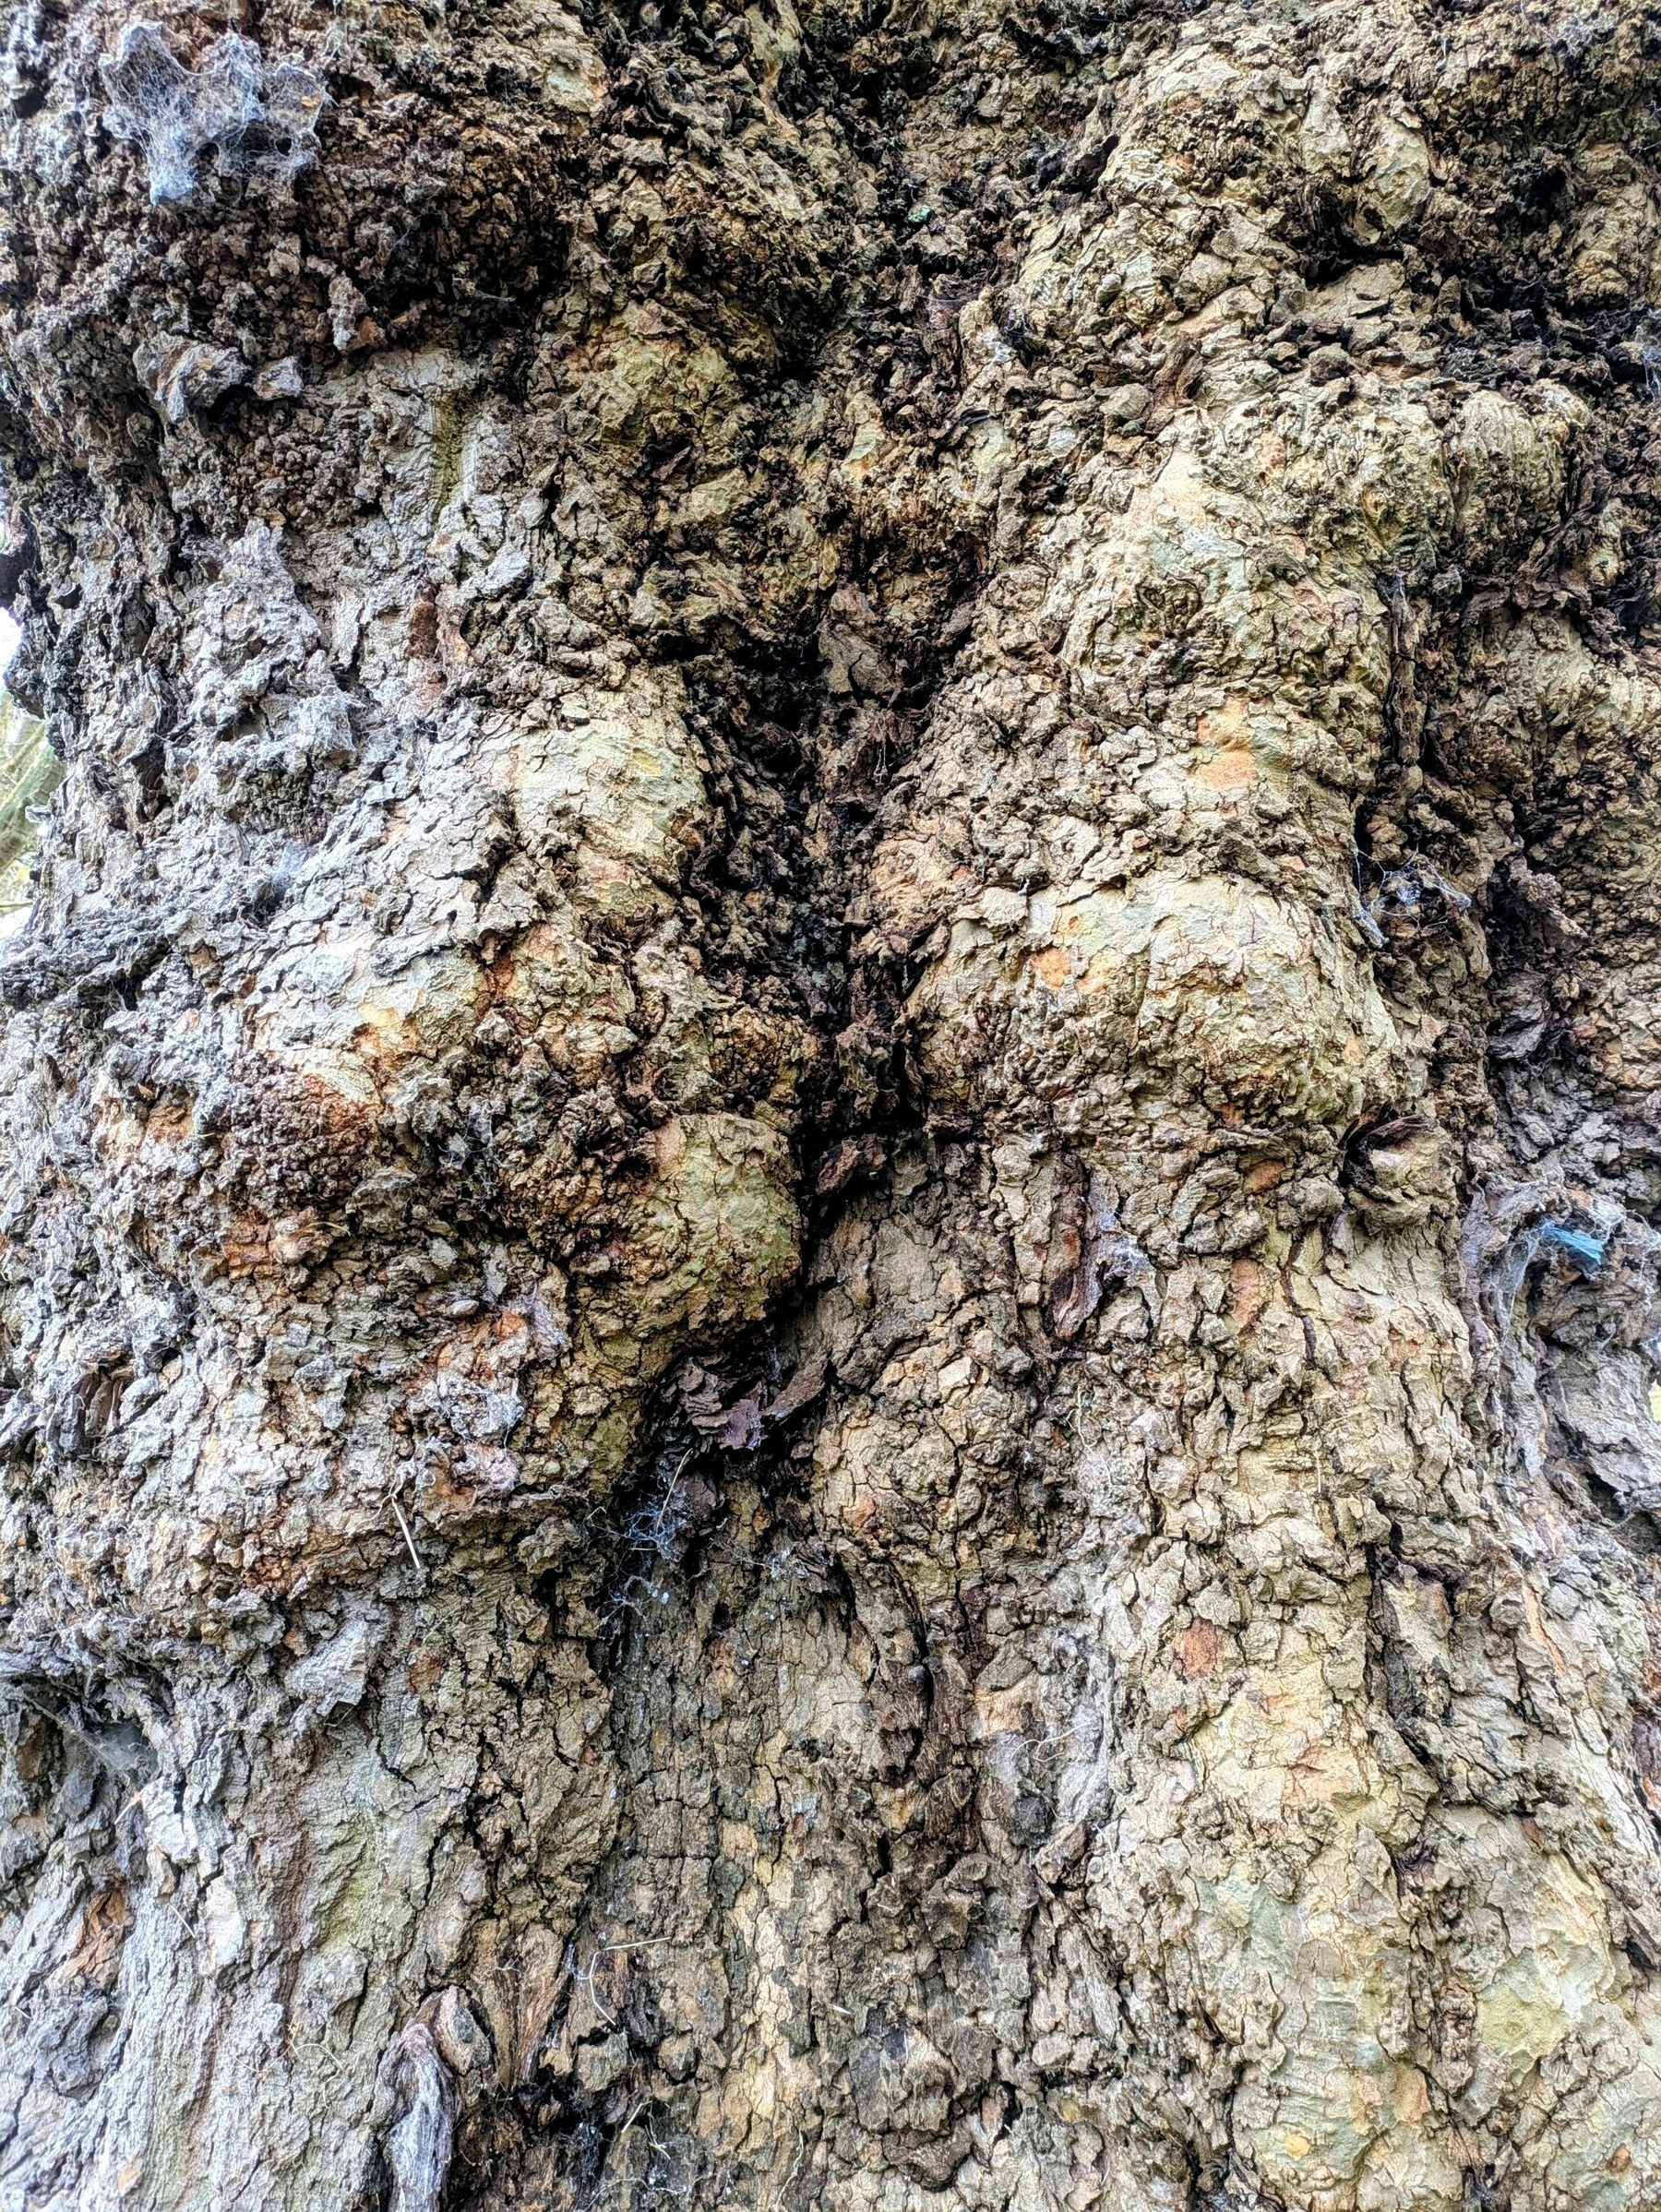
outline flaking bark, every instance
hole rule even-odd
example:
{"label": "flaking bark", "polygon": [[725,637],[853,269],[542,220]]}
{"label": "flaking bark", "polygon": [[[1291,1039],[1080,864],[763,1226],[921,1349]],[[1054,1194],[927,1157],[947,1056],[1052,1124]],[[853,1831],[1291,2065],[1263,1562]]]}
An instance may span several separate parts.
{"label": "flaking bark", "polygon": [[1631,2212],[1661,2205],[1661,1433],[1651,1400],[1661,1304],[1658,506],[1656,27],[1639,5],[843,7],[270,6],[221,18],[18,0],[6,18],[0,430],[11,516],[0,579],[28,627],[12,686],[64,757],[29,924],[5,951],[0,2206],[44,2212],[733,2205],[765,2212]]}

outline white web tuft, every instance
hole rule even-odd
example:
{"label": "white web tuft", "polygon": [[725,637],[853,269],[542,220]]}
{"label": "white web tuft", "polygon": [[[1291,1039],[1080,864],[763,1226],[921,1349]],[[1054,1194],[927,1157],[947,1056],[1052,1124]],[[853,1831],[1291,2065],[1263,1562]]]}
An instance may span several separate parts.
{"label": "white web tuft", "polygon": [[267,66],[257,44],[228,32],[209,48],[196,71],[186,70],[172,53],[158,24],[139,21],[124,30],[114,58],[101,65],[110,104],[106,123],[114,138],[142,146],[148,161],[151,202],[189,199],[196,188],[197,161],[209,146],[217,149],[217,167],[221,176],[249,176],[269,186],[283,188],[317,156],[317,124],[329,97],[314,74],[296,63]]}

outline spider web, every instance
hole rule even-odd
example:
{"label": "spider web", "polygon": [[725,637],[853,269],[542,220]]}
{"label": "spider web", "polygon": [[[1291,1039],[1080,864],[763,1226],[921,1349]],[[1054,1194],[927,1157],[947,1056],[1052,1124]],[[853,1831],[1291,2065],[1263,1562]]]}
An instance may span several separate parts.
{"label": "spider web", "polygon": [[329,97],[312,72],[293,63],[268,66],[257,45],[234,33],[224,34],[205,53],[197,70],[188,70],[174,57],[157,24],[140,21],[124,30],[114,58],[100,66],[110,105],[105,122],[114,138],[141,146],[148,161],[151,202],[190,199],[197,187],[198,161],[209,147],[216,149],[218,173],[224,177],[251,177],[270,188],[284,189],[317,155],[317,124]]}

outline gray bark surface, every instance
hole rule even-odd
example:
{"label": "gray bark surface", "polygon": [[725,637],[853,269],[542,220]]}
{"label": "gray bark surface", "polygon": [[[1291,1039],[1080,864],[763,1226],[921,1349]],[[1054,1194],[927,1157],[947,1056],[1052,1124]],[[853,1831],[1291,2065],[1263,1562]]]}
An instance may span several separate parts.
{"label": "gray bark surface", "polygon": [[340,1],[127,18],[104,0],[8,0],[0,162],[0,584],[27,626],[12,687],[64,758],[28,927],[0,952],[0,2207],[6,2212],[1633,2212],[1661,2206],[1661,21],[1634,1],[919,5]]}

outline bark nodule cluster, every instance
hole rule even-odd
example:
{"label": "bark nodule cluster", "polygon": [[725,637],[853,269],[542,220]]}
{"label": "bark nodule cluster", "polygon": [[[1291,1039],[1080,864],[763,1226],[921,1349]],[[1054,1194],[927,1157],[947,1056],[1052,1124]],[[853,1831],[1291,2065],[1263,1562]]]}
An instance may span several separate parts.
{"label": "bark nodule cluster", "polygon": [[126,15],[110,0],[8,0],[0,108],[0,591],[26,627],[10,685],[62,758],[27,922],[0,957],[0,2212],[1643,2212],[1661,2196],[1661,21],[1635,0],[291,0]]}

